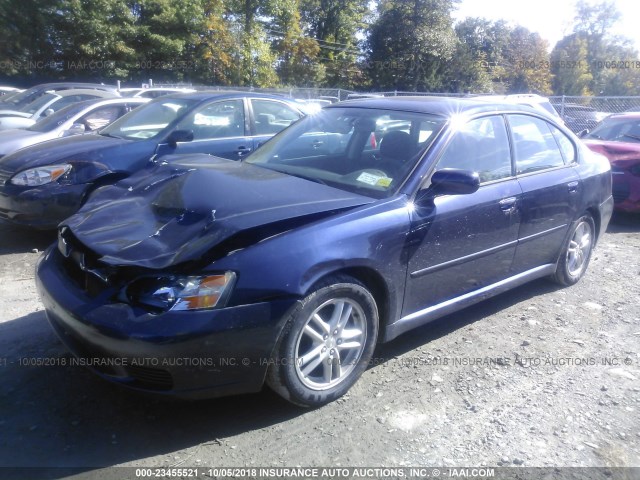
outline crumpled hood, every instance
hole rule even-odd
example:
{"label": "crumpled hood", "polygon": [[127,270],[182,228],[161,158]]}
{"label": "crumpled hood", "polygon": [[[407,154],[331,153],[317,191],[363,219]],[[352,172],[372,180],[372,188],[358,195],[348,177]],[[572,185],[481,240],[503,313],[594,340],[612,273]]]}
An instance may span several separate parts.
{"label": "crumpled hood", "polygon": [[15,172],[28,168],[53,164],[71,159],[100,161],[104,158],[111,155],[111,150],[123,147],[131,143],[130,141],[98,135],[89,134],[60,138],[30,146],[15,152],[0,159],[0,168],[7,172]]}
{"label": "crumpled hood", "polygon": [[291,220],[291,228],[300,225],[300,218],[317,219],[318,214],[338,211],[370,203],[373,199],[245,163],[221,159],[205,155],[163,157],[165,162],[151,171],[143,171],[113,186],[105,187],[97,191],[80,211],[63,222],[78,240],[99,256],[101,262],[112,265],[141,267],[159,269],[198,259],[224,241],[232,242],[235,235],[248,230],[279,223],[282,232],[287,230],[287,221]]}

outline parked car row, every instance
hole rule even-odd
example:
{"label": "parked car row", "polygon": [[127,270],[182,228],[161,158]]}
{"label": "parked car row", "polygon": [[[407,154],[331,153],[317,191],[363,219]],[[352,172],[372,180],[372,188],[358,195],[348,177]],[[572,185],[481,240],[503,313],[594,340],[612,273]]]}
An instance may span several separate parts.
{"label": "parked car row", "polygon": [[[102,185],[113,183],[153,164],[168,154],[204,153],[237,160],[256,149],[262,143],[304,115],[295,103],[276,96],[246,93],[199,92],[187,94],[173,94],[162,96],[128,113],[93,135],[69,136],[82,129],[74,109],[42,127],[34,126],[35,130],[49,130],[69,115],[74,116],[76,125],[65,130],[67,136],[30,146],[7,154],[0,159],[0,218],[24,225],[41,228],[55,228],[59,222],[73,213],[85,202],[90,192]],[[0,151],[10,150],[26,138],[34,135],[20,134],[4,148],[0,136]],[[133,97],[119,106],[132,105]],[[94,129],[87,125],[84,130]]]}
{"label": "parked car row", "polygon": [[[573,285],[585,274],[593,248],[609,221],[613,207],[610,166],[606,158],[588,149],[555,116],[514,102],[432,98],[364,98],[330,105],[304,116],[298,103],[276,96],[242,93],[199,92],[161,96],[129,112],[95,134],[70,136],[81,122],[70,106],[56,113],[71,122],[62,137],[19,150],[0,158],[0,215],[11,221],[46,228],[58,226],[58,241],[41,258],[37,267],[38,288],[51,325],[71,351],[78,357],[107,360],[87,362],[99,376],[130,388],[181,397],[206,397],[258,391],[266,384],[289,401],[302,406],[319,406],[345,394],[366,368],[377,343],[388,341],[418,326],[536,278],[550,277],[562,285]],[[195,363],[153,363],[152,359],[191,358]]]}

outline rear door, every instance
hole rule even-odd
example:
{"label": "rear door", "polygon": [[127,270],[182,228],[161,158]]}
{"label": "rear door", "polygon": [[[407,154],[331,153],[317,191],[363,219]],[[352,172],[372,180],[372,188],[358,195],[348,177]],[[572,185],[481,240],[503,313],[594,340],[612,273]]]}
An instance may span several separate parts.
{"label": "rear door", "polygon": [[574,168],[576,156],[576,146],[570,138],[547,121],[528,115],[516,114],[507,116],[512,136],[517,179],[523,191],[522,199],[519,205],[522,217],[520,227],[518,244],[512,270],[517,273],[542,265],[555,263],[571,222],[575,219],[582,194],[579,178]]}
{"label": "rear door", "polygon": [[434,305],[494,283],[506,277],[514,257],[520,220],[518,205],[522,191],[514,175],[505,120],[500,114],[473,120],[460,127],[436,164],[436,169],[455,168],[479,172],[481,184],[477,192],[466,195],[447,195],[436,197],[432,205],[416,199],[409,242],[407,282],[403,316],[412,314]]}

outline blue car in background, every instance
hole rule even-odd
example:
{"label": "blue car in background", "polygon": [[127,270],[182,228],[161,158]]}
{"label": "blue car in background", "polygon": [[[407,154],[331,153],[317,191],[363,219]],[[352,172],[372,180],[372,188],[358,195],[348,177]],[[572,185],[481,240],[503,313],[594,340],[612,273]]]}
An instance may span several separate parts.
{"label": "blue car in background", "polygon": [[186,94],[173,94],[158,98],[125,115],[95,135],[76,136],[54,140],[26,148],[0,158],[0,218],[17,224],[44,229],[54,229],[59,222],[77,211],[91,192],[100,186],[113,183],[146,167],[166,154],[206,153],[229,159],[238,160],[255,149],[273,135],[304,115],[295,103],[277,96],[248,93],[199,92]]}
{"label": "blue car in background", "polygon": [[44,254],[37,267],[37,284],[50,323],[68,348],[102,377],[134,389],[190,398],[260,391],[265,383],[292,403],[313,408],[343,396],[367,368],[377,342],[387,342],[418,326],[537,278],[548,277],[563,285],[573,285],[584,275],[597,240],[606,229],[613,209],[609,161],[583,146],[573,134],[549,116],[525,106],[460,99],[395,97],[352,101],[331,105],[291,126],[240,163],[201,155],[170,156],[150,170],[96,191],[80,211],[60,224],[57,243]]}

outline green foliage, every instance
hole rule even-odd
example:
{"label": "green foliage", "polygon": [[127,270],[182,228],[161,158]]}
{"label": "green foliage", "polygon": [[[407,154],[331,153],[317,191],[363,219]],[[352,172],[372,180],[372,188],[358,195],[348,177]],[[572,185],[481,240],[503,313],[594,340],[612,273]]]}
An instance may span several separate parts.
{"label": "green foliage", "polygon": [[269,31],[276,39],[273,44],[275,52],[280,60],[277,69],[281,83],[290,86],[310,87],[319,84],[324,80],[325,72],[324,65],[319,63],[320,46],[316,39],[305,37],[302,30],[299,0],[281,0],[273,3],[274,27]]}
{"label": "green foliage", "polygon": [[[621,16],[613,0],[606,0],[595,3],[579,0],[576,6],[576,14],[573,33],[560,40],[552,52],[554,81],[554,91],[559,94],[576,95],[591,93],[598,95],[637,95],[640,90],[640,70],[635,66],[640,65],[637,51],[632,48],[628,40],[613,35],[612,31]],[[563,69],[561,62],[558,66],[555,60],[569,62],[577,68]]]}
{"label": "green foliage", "polygon": [[358,34],[363,33],[367,25],[367,18],[369,1],[357,0],[300,0],[300,14],[303,33],[308,37],[315,39],[320,49],[318,55],[325,76],[325,84],[332,87],[351,88],[357,87],[363,83],[363,74],[358,61],[361,51],[358,39]]}
{"label": "green foliage", "polygon": [[57,48],[56,29],[50,20],[55,18],[61,2],[57,0],[1,0],[0,5],[0,75],[8,77],[44,77],[62,75],[61,69],[55,62],[55,53]]}
{"label": "green foliage", "polygon": [[613,0],[578,0],[573,32],[558,43],[549,56],[547,44],[536,33],[503,22],[470,17],[453,27],[451,13],[459,0],[251,0],[31,0],[0,0],[0,80],[16,83],[64,79],[84,79],[96,81],[161,81],[263,87],[298,86],[470,93],[508,93],[637,95],[640,90],[639,56],[629,41],[611,34],[620,17]]}
{"label": "green foliage", "polygon": [[579,96],[588,95],[591,93],[589,87],[593,79],[589,67],[587,55],[587,41],[580,35],[574,34],[565,37],[558,42],[551,53],[551,72],[553,75],[553,92],[558,95]]}
{"label": "green foliage", "polygon": [[371,28],[369,40],[369,71],[374,87],[407,90],[437,91],[447,87],[448,82],[445,76],[447,65],[452,59],[456,49],[456,37],[452,25],[451,14],[454,2],[450,0],[384,0],[380,5],[380,15]]}
{"label": "green foliage", "polygon": [[533,33],[523,27],[516,27],[510,32],[508,44],[505,50],[505,57],[508,62],[505,80],[507,87],[507,93],[536,93],[546,95],[551,94],[551,73],[549,67],[549,55],[547,51],[548,43],[540,37],[538,33]]}

